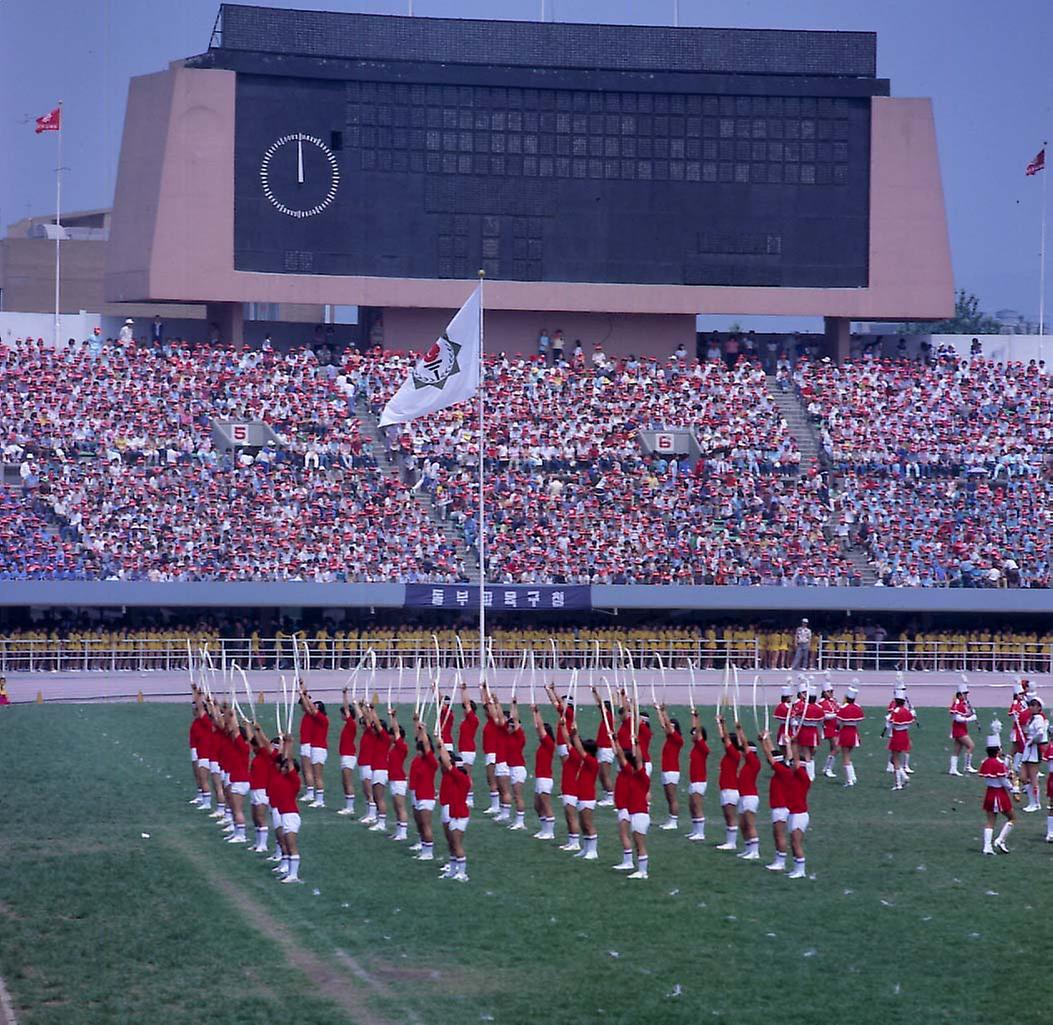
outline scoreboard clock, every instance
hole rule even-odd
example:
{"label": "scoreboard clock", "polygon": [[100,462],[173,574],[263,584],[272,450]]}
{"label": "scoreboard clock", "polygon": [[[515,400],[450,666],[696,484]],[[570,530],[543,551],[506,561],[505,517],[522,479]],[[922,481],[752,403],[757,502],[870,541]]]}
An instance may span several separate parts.
{"label": "scoreboard clock", "polygon": [[[336,197],[340,179],[339,163],[332,149],[318,136],[297,132],[281,136],[269,145],[264,153],[259,170],[260,185],[264,196],[277,211],[289,217],[300,219],[316,216],[328,208]],[[279,176],[271,170],[281,163],[287,163],[296,172]]]}

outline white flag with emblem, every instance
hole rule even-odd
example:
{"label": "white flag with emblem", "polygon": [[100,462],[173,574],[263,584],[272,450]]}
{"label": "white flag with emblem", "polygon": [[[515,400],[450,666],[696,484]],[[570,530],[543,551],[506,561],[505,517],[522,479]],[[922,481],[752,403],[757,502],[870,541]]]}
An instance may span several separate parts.
{"label": "white flag with emblem", "polygon": [[397,423],[404,423],[471,398],[479,388],[479,373],[481,302],[480,289],[477,287],[449,324],[446,330],[424,354],[419,356],[407,379],[385,406],[379,423],[381,427]]}

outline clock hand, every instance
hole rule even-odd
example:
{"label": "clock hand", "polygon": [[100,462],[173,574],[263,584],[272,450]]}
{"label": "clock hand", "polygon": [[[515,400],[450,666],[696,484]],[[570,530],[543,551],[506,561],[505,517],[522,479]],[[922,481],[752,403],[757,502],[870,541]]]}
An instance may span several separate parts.
{"label": "clock hand", "polygon": [[304,184],[303,154],[302,147],[302,139],[298,139],[297,162],[297,176],[298,184]]}

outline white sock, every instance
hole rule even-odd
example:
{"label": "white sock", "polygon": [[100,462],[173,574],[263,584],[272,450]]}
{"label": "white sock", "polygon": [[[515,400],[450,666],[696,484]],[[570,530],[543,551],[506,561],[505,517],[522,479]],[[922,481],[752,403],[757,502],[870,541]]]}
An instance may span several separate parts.
{"label": "white sock", "polygon": [[806,861],[804,857],[799,858],[795,857],[794,860],[794,872],[798,872],[804,873],[805,869]]}
{"label": "white sock", "polygon": [[754,838],[746,841],[746,849],[747,853],[759,853],[759,838]]}
{"label": "white sock", "polygon": [[301,859],[299,855],[293,855],[288,860],[289,867],[288,878],[298,879],[298,873]]}
{"label": "white sock", "polygon": [[964,764],[966,771],[970,770],[972,767],[972,759],[973,757],[971,753],[968,753],[964,756],[965,760]]}
{"label": "white sock", "polygon": [[506,819],[510,817],[511,811],[511,804],[499,804],[499,818]]}
{"label": "white sock", "polygon": [[1053,836],[1053,814],[1047,814],[1047,836]]}
{"label": "white sock", "polygon": [[649,856],[640,856],[637,863],[637,867],[640,874],[645,876],[648,874]]}
{"label": "white sock", "polygon": [[580,835],[576,833],[568,833],[568,845],[572,845],[578,843],[580,838]]}
{"label": "white sock", "polygon": [[467,858],[454,859],[454,868],[455,874],[460,874],[467,875]]}
{"label": "white sock", "polygon": [[430,842],[422,842],[421,847],[421,855],[433,855],[433,850],[434,844]]}
{"label": "white sock", "polygon": [[958,771],[958,756],[952,755],[950,758],[950,772],[954,773]]}
{"label": "white sock", "polygon": [[780,866],[785,866],[785,862],[787,856],[785,852],[778,852],[778,850],[775,854],[775,863]]}
{"label": "white sock", "polygon": [[217,805],[217,811],[222,813],[225,818],[227,814],[227,809],[225,803],[219,802]]}
{"label": "white sock", "polygon": [[738,827],[726,827],[726,844],[733,846],[737,846]]}
{"label": "white sock", "polygon": [[282,859],[280,863],[280,867],[282,874],[288,873],[289,867],[289,857],[283,854]]}
{"label": "white sock", "polygon": [[692,821],[693,826],[692,835],[695,835],[704,838],[705,832],[705,817],[693,818]]}
{"label": "white sock", "polygon": [[994,833],[993,828],[984,828],[983,832],[984,844],[984,849],[986,850],[991,848],[993,840],[993,835]]}
{"label": "white sock", "polygon": [[613,795],[614,797],[613,791],[605,790],[604,793],[604,801],[613,801]]}
{"label": "white sock", "polygon": [[813,760],[810,760],[805,763],[806,771],[810,781],[814,781],[815,777],[815,764]]}
{"label": "white sock", "polygon": [[382,829],[386,829],[387,819],[386,813],[378,814],[377,825]]}
{"label": "white sock", "polygon": [[555,817],[550,817],[543,820],[543,832],[549,837],[554,837],[555,833]]}
{"label": "white sock", "polygon": [[375,803],[369,802],[367,806],[367,817],[375,819],[377,816],[377,807]]}
{"label": "white sock", "polygon": [[1040,806],[1040,801],[1039,786],[1037,782],[1031,785],[1032,800],[1032,804],[1036,806]]}
{"label": "white sock", "polygon": [[515,818],[515,824],[519,826],[524,825],[525,812],[517,811]]}
{"label": "white sock", "polygon": [[355,797],[351,794],[345,794],[345,808],[352,812],[354,811]]}
{"label": "white sock", "polygon": [[316,792],[316,796],[315,800],[319,805],[324,807],[325,800],[324,797],[324,789],[317,789]]}
{"label": "white sock", "polygon": [[904,756],[904,771],[910,768],[910,752],[905,752],[903,758]]}
{"label": "white sock", "polygon": [[598,853],[598,835],[593,835],[585,838],[586,844],[586,853]]}
{"label": "white sock", "polygon": [[500,810],[500,796],[498,791],[490,791],[490,811],[496,812]]}
{"label": "white sock", "polygon": [[246,828],[244,824],[239,825],[235,824],[235,832],[234,834],[235,838],[245,839],[246,833]]}
{"label": "white sock", "polygon": [[622,864],[627,865],[631,865],[633,862],[633,854],[631,849],[623,849],[623,857]]}
{"label": "white sock", "polygon": [[315,800],[315,791],[314,787],[307,787],[305,794],[305,801],[311,801]]}
{"label": "white sock", "polygon": [[834,757],[832,754],[827,757],[825,765],[824,772],[828,772],[832,771],[834,762]]}
{"label": "white sock", "polygon": [[268,833],[269,831],[267,827],[260,827],[258,830],[258,842],[257,844],[261,851],[265,851],[267,849],[268,841]]}
{"label": "white sock", "polygon": [[997,838],[999,843],[1004,843],[1007,839],[1013,828],[1013,823],[1010,821],[1006,821],[1003,826]]}
{"label": "white sock", "polygon": [[398,839],[405,839],[407,836],[407,823],[403,822],[397,822],[395,836]]}
{"label": "white sock", "polygon": [[854,765],[850,764],[845,767],[847,780],[855,785],[856,782],[856,774]]}
{"label": "white sock", "polygon": [[474,806],[474,790],[469,790],[466,802],[470,808]]}

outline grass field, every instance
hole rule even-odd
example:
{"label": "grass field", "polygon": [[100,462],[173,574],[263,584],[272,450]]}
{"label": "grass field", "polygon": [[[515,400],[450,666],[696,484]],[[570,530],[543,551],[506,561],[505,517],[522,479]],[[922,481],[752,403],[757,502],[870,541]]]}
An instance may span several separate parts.
{"label": "grass field", "polygon": [[[1045,878],[1053,851],[1043,843],[1045,815],[1021,815],[1008,858],[979,855],[981,783],[945,776],[945,731],[935,712],[915,739],[914,782],[904,793],[890,793],[881,743],[871,732],[858,759],[860,786],[851,791],[819,778],[812,791],[807,880],[793,881],[674,834],[651,831],[651,879],[632,883],[610,870],[618,855],[612,811],[600,812],[600,861],[587,864],[476,814],[468,835],[470,884],[439,883],[434,867],[412,861],[405,849],[328,810],[304,810],[302,887],[279,887],[260,857],[221,843],[218,827],[186,803],[191,793],[186,737],[189,706],[21,706],[2,709],[0,732],[7,761],[0,843],[0,967],[21,1025],[148,1023],[216,1025],[446,1023],[736,1023],[822,1019],[888,1023],[945,1020],[961,1025],[1000,1020],[1010,996],[1003,968],[1025,963],[1053,908]],[[711,842],[721,839],[717,796],[711,788],[705,813]],[[329,803],[340,807],[338,761],[327,766]],[[772,853],[767,821],[761,826],[762,856]]]}

